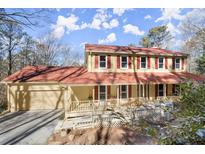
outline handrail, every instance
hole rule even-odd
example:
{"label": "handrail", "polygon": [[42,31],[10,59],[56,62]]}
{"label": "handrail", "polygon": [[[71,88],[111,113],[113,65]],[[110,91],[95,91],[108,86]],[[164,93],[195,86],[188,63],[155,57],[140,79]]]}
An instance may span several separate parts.
{"label": "handrail", "polygon": [[72,103],[69,108],[68,111],[86,111],[99,110],[103,110],[106,108],[113,108],[121,106],[139,106],[145,104],[152,104],[156,102],[161,101],[175,100],[179,97],[177,96],[168,96],[166,97],[157,97],[156,100],[154,100],[152,101],[146,98],[142,97],[136,97],[125,99],[115,99],[117,98],[112,99],[108,99],[104,101],[96,100],[88,100],[76,101],[72,101]]}

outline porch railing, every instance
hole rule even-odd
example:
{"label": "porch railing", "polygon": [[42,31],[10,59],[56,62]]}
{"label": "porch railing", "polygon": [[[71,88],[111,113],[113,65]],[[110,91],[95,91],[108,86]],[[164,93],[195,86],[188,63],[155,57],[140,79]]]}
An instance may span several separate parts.
{"label": "porch railing", "polygon": [[176,100],[180,97],[176,96],[169,96],[165,97],[156,97],[158,98],[152,101],[146,98],[141,97],[125,99],[108,99],[104,101],[96,100],[92,100],[76,101],[72,101],[72,102],[67,110],[69,112],[81,112],[81,111],[85,112],[102,111],[112,109],[114,109],[118,107],[131,107],[140,106],[144,104],[160,102],[169,101],[178,101]]}

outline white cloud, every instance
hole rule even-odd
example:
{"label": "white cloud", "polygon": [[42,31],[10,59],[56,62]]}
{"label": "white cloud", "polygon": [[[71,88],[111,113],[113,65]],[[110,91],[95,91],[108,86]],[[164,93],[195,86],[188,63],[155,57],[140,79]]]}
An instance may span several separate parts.
{"label": "white cloud", "polygon": [[124,20],[123,18],[123,23],[126,23],[127,22],[127,18],[125,18]]}
{"label": "white cloud", "polygon": [[131,10],[133,9],[127,8],[114,8],[113,10],[113,14],[115,14],[119,16],[122,16],[125,12],[126,11]]}
{"label": "white cloud", "polygon": [[161,9],[162,15],[162,16],[156,19],[155,22],[163,21],[165,22],[173,20],[171,19],[181,20],[185,17],[182,15],[181,14],[181,9],[177,8],[163,8],[165,9]]}
{"label": "white cloud", "polygon": [[61,9],[60,8],[56,8],[56,11],[59,12],[60,12]]}
{"label": "white cloud", "polygon": [[80,27],[77,23],[77,22],[79,18],[73,14],[70,15],[70,16],[66,18],[66,17],[59,15],[55,26],[54,24],[52,27],[54,29],[52,33],[54,37],[59,39],[64,35],[65,31],[66,28],[67,32],[68,33],[69,33],[73,31],[79,30],[80,28]]}
{"label": "white cloud", "polygon": [[51,35],[55,38],[59,39],[63,36],[65,32],[65,28],[62,26],[57,26],[54,30]]}
{"label": "white cloud", "polygon": [[113,19],[109,22],[111,23],[105,22],[101,25],[106,29],[111,29],[118,26],[119,24],[118,20],[117,19]]}
{"label": "white cloud", "polygon": [[89,42],[82,42],[81,44],[80,42],[80,47],[84,47],[86,43],[87,44]]}
{"label": "white cloud", "polygon": [[128,25],[123,26],[124,30],[124,33],[130,33],[134,35],[144,35],[145,32],[140,30],[138,27],[130,24],[126,24]]}
{"label": "white cloud", "polygon": [[107,10],[108,9],[97,9],[96,11],[97,13],[95,14],[91,23],[84,23],[84,26],[83,27],[94,29],[95,29],[99,30],[103,28],[106,29],[111,29],[118,26],[119,25],[119,21],[117,19],[113,19],[111,20],[109,19],[113,16],[109,14]]}
{"label": "white cloud", "polygon": [[149,14],[145,16],[144,19],[152,19],[151,14],[150,16]]}
{"label": "white cloud", "polygon": [[98,40],[98,44],[109,43],[115,42],[117,39],[115,33],[111,33],[104,39],[100,39]]}
{"label": "white cloud", "polygon": [[72,14],[67,18],[66,18],[63,16],[58,16],[57,22],[57,26],[65,26],[69,32],[73,31],[78,30],[80,29],[79,25],[76,24],[76,22],[77,22],[79,18],[76,16]]}
{"label": "white cloud", "polygon": [[171,34],[172,36],[176,36],[177,34],[181,34],[180,33],[179,29],[170,22],[167,24],[167,29]]}
{"label": "white cloud", "polygon": [[[102,28],[100,27],[102,23],[103,22],[99,19],[93,19],[93,20],[89,27],[93,29],[98,29],[98,30]],[[88,23],[88,25],[89,25],[89,24]]]}

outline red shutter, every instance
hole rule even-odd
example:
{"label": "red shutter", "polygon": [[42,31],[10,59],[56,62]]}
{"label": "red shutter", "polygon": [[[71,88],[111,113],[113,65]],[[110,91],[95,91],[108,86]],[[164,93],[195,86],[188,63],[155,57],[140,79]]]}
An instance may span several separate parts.
{"label": "red shutter", "polygon": [[166,56],[165,59],[165,69],[168,69],[168,60]]}
{"label": "red shutter", "polygon": [[182,70],[184,70],[184,58],[182,58]]}
{"label": "red shutter", "polygon": [[117,67],[119,70],[120,66],[120,56],[118,54],[117,59]]}
{"label": "red shutter", "polygon": [[158,95],[158,84],[155,84],[155,97],[159,96]]}
{"label": "red shutter", "polygon": [[108,55],[107,60],[107,68],[110,69],[111,67],[111,57],[112,56]]}
{"label": "red shutter", "polygon": [[174,96],[175,90],[176,85],[174,83],[172,86],[172,96]]}
{"label": "red shutter", "polygon": [[95,55],[95,68],[98,68],[98,55]]}
{"label": "red shutter", "polygon": [[95,98],[93,99],[98,100],[98,86],[95,86]]}
{"label": "red shutter", "polygon": [[148,55],[148,64],[147,68],[150,69],[150,57]]}
{"label": "red shutter", "polygon": [[128,59],[128,66],[130,70],[131,68],[131,56],[129,56]]}
{"label": "red shutter", "polygon": [[110,99],[111,93],[111,86],[109,84],[107,87],[107,99]]}
{"label": "red shutter", "polygon": [[129,85],[128,94],[130,99],[132,96],[132,87],[133,86]]}
{"label": "red shutter", "polygon": [[158,57],[155,57],[155,69],[158,69]]}
{"label": "red shutter", "polygon": [[137,69],[140,69],[140,57],[137,57]]}
{"label": "red shutter", "polygon": [[173,56],[172,61],[172,69],[175,69],[175,58]]}

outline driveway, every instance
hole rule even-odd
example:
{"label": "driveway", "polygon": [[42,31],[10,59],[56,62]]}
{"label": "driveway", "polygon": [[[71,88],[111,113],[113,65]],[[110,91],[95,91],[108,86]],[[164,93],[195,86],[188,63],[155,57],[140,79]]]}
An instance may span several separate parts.
{"label": "driveway", "polygon": [[47,144],[47,140],[50,135],[51,135],[59,120],[63,115],[63,111],[61,110],[36,110],[34,111],[20,111],[12,113],[9,113],[3,116],[0,116],[0,144]]}

